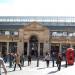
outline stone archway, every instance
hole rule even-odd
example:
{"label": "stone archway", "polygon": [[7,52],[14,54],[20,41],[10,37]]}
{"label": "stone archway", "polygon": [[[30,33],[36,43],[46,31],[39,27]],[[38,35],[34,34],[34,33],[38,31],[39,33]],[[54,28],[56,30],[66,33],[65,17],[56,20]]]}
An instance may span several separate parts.
{"label": "stone archway", "polygon": [[37,58],[38,52],[38,39],[36,35],[32,35],[29,40],[29,54],[32,56],[36,56]]}

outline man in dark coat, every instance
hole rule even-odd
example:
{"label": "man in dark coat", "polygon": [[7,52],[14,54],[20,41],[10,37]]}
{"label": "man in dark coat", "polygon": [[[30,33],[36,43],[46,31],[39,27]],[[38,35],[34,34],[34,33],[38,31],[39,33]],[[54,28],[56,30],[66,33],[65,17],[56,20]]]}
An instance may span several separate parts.
{"label": "man in dark coat", "polygon": [[61,53],[58,53],[57,62],[59,72],[61,68],[61,66],[62,57]]}
{"label": "man in dark coat", "polygon": [[52,66],[54,67],[55,56],[55,52],[52,52],[51,57],[52,55],[52,61],[53,65]]}
{"label": "man in dark coat", "polygon": [[31,63],[31,55],[28,55],[28,67]]}

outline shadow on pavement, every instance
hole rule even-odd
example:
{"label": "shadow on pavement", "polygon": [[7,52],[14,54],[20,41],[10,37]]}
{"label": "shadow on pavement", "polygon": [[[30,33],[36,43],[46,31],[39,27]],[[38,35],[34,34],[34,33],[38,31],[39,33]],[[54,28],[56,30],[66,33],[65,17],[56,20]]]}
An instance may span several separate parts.
{"label": "shadow on pavement", "polygon": [[43,68],[37,68],[37,70],[43,69],[47,68],[45,67]]}
{"label": "shadow on pavement", "polygon": [[[6,71],[9,72],[16,72],[12,70],[10,71]],[[4,73],[6,72],[1,72]],[[16,71],[17,71],[17,70],[16,69]]]}
{"label": "shadow on pavement", "polygon": [[[19,71],[21,70],[17,70],[13,71],[15,70],[11,70],[6,72],[11,72]],[[4,73],[5,73],[5,72],[1,72]]]}
{"label": "shadow on pavement", "polygon": [[52,74],[58,72],[58,70],[54,71],[52,71],[47,74]]}
{"label": "shadow on pavement", "polygon": [[37,70],[49,68],[54,68],[52,67],[40,67],[42,68],[37,68]]}

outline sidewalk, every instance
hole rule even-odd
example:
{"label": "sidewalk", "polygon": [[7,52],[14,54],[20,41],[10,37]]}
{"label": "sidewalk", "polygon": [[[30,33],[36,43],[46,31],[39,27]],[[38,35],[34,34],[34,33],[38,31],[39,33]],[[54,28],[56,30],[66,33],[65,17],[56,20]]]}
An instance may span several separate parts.
{"label": "sidewalk", "polygon": [[[37,63],[36,65],[36,61],[32,61],[32,63],[29,67],[27,61],[25,61],[25,66],[21,68],[23,69],[21,70],[18,68],[16,68],[16,71],[13,71],[13,68],[11,68],[7,67],[8,73],[8,75],[17,75],[15,74],[20,75],[60,75],[61,73],[62,72],[63,72],[62,75],[65,75],[65,71],[68,69],[70,69],[70,67],[65,68],[65,62],[63,60],[62,64],[61,71],[57,71],[57,67],[55,63],[55,67],[52,67],[52,61],[50,61],[50,65],[48,69],[46,66],[46,62],[44,61],[40,61],[39,66],[40,67],[36,67]],[[75,65],[73,66],[71,66],[71,70],[73,68],[74,70],[75,66]],[[6,65],[8,66],[8,62]],[[5,73],[1,74],[4,75],[4,74]],[[70,73],[70,75],[71,75],[71,74]]]}

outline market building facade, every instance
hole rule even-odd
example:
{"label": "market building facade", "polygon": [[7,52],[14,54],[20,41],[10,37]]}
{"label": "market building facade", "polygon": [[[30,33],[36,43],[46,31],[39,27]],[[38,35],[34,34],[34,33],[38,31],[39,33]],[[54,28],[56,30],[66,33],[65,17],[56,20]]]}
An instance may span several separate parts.
{"label": "market building facade", "polygon": [[[0,51],[3,55],[4,54],[12,52],[16,52],[20,54],[29,55],[29,54],[33,56],[44,56],[46,52],[52,53],[51,52],[51,51],[58,52],[65,52],[67,48],[72,47],[75,49],[75,22],[74,18],[70,17],[67,18],[67,17],[40,17],[13,17],[9,16],[11,17],[6,16],[8,17],[4,16],[6,17],[0,17]],[[67,21],[69,19],[72,21]]]}

